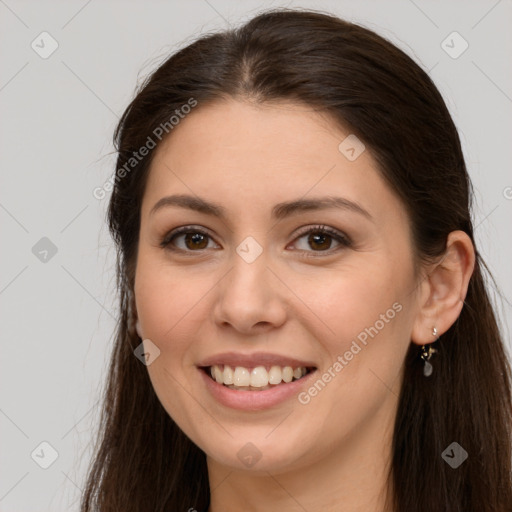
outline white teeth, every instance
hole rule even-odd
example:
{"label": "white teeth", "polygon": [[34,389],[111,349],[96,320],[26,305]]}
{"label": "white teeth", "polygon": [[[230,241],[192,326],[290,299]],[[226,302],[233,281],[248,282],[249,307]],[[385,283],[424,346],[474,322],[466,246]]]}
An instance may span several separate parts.
{"label": "white teeth", "polygon": [[252,387],[256,387],[260,388],[268,385],[268,373],[264,366],[260,366],[255,368],[251,371],[250,384]]}
{"label": "white teeth", "polygon": [[284,382],[288,383],[292,381],[293,379],[293,371],[292,367],[288,366],[286,367],[284,367],[282,371],[282,377]]}
{"label": "white teeth", "polygon": [[250,384],[250,372],[246,368],[240,367],[236,367],[234,373],[233,380],[234,380],[233,384],[239,387],[245,386],[249,386]]}
{"label": "white teeth", "polygon": [[307,373],[307,369],[303,367],[292,368],[291,366],[279,367],[281,366],[272,366],[268,370],[263,366],[254,367],[253,369],[237,366],[234,369],[228,365],[224,365],[222,370],[222,365],[213,365],[210,369],[211,376],[217,383],[225,385],[233,389],[244,390],[257,389],[261,390],[270,388],[283,382],[288,383],[301,378]]}
{"label": "white teeth", "polygon": [[214,377],[217,382],[222,384],[223,382],[223,373],[218,366],[214,366]]}
{"label": "white teeth", "polygon": [[234,374],[233,370],[230,366],[226,365],[224,366],[223,377],[223,383],[227,385],[232,385],[234,382]]}
{"label": "white teeth", "polygon": [[282,374],[281,367],[277,366],[273,366],[270,368],[269,375],[269,384],[271,384],[276,385],[281,383],[282,379]]}

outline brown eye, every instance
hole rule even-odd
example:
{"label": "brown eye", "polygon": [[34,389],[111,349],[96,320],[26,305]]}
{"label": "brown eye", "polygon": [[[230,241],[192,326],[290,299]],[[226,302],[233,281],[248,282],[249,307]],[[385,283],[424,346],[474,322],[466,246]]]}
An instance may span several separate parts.
{"label": "brown eye", "polygon": [[207,239],[208,235],[205,235],[201,233],[186,233],[184,238],[185,244],[188,249],[203,249],[207,247],[208,243]]}
{"label": "brown eye", "polygon": [[[340,249],[341,248],[351,246],[351,241],[347,236],[340,232],[324,226],[317,226],[315,227],[311,227],[301,233],[296,240],[305,239],[305,243],[299,245],[298,249],[306,253],[312,253],[307,256],[317,256],[313,253],[327,252],[331,253]],[[332,249],[333,240],[338,244],[337,248]]]}
{"label": "brown eye", "polygon": [[310,234],[308,237],[308,242],[312,248],[315,248],[322,251],[330,249],[332,238],[330,235],[322,234],[324,233],[318,234]]}
{"label": "brown eye", "polygon": [[[201,230],[189,226],[187,227],[180,228],[168,234],[161,243],[161,247],[173,250],[187,252],[198,252],[208,248],[208,244],[211,238],[207,233]],[[183,240],[182,243],[178,241]]]}
{"label": "brown eye", "polygon": [[[303,231],[295,240],[307,239],[304,244],[306,246],[297,248],[307,256],[321,256],[318,253],[326,252],[330,254],[342,248],[351,246],[351,241],[349,237],[338,231],[324,226],[315,226]],[[173,251],[185,253],[201,252],[208,249],[208,243],[214,239],[206,232],[193,226],[184,226],[173,231],[164,238],[161,243],[161,247]],[[332,250],[333,239],[339,245]]]}

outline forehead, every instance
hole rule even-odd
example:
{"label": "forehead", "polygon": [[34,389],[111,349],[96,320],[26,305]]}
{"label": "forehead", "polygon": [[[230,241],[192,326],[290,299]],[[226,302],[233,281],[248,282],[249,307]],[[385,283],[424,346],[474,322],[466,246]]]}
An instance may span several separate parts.
{"label": "forehead", "polygon": [[331,118],[306,105],[287,103],[259,105],[232,99],[203,106],[199,106],[178,125],[156,151],[146,189],[144,209],[151,207],[164,195],[174,193],[197,195],[226,205],[227,210],[254,209],[270,209],[276,204],[291,199],[335,195],[342,195],[360,203],[366,203],[376,216],[390,210],[390,203],[397,203],[397,199],[384,181],[369,151],[363,150],[354,160],[346,157],[344,142],[348,140],[359,153],[361,148],[348,129],[342,128]]}
{"label": "forehead", "polygon": [[188,162],[207,157],[228,163],[233,157],[238,160],[251,157],[247,164],[261,163],[267,159],[267,165],[260,165],[262,169],[282,163],[285,168],[291,163],[313,164],[321,159],[323,153],[331,153],[333,148],[337,150],[337,141],[344,137],[343,132],[325,113],[321,113],[310,106],[290,103],[257,104],[246,101],[238,101],[231,99],[198,107],[182,121],[159,149],[159,153],[170,152],[180,159],[184,156],[183,145],[188,151],[186,156]]}

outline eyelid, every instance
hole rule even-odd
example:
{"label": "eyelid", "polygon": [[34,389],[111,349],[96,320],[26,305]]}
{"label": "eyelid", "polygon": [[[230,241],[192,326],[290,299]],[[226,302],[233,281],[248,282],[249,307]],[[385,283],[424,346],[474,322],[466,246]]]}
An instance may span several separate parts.
{"label": "eyelid", "polygon": [[[186,234],[190,232],[202,234],[208,236],[212,241],[214,238],[207,229],[199,226],[193,225],[185,225],[187,226],[182,226],[168,232],[163,238],[160,244],[161,248],[166,248],[170,245],[172,240],[178,236],[182,234]],[[200,252],[205,250],[197,251],[187,251],[181,250],[183,252]],[[172,248],[175,250],[180,251],[179,248]]]}
{"label": "eyelid", "polygon": [[[295,236],[294,240],[302,236],[311,232],[318,232],[322,233],[327,234],[335,238],[339,239],[348,245],[352,244],[350,237],[343,232],[336,229],[322,224],[316,225],[306,225],[303,230],[301,227],[294,235]],[[320,250],[316,252],[321,252]]]}
{"label": "eyelid", "polygon": [[[206,228],[194,225],[185,225],[177,228],[166,234],[160,244],[162,248],[187,254],[202,253],[207,249],[202,249],[195,251],[186,250],[175,247],[169,248],[173,239],[183,234],[191,233],[199,233],[207,236],[216,243],[214,238]],[[339,243],[341,247],[349,247],[353,244],[351,238],[343,232],[325,225],[318,224],[314,225],[309,224],[300,228],[294,234],[293,242],[305,235],[309,233],[323,233],[333,238]],[[307,251],[300,249],[296,251],[305,253],[309,256],[313,255],[322,256],[322,254],[329,255],[340,250],[340,247],[334,249],[330,249],[325,251]]]}

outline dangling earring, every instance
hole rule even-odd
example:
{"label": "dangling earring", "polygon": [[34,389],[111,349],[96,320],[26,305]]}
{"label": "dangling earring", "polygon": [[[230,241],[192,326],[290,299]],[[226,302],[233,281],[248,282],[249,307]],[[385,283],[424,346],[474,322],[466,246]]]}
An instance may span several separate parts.
{"label": "dangling earring", "polygon": [[[429,377],[433,372],[433,366],[429,361],[432,355],[433,354],[439,352],[434,348],[429,343],[427,348],[426,344],[421,347],[421,357],[424,361],[423,373],[425,377]],[[437,330],[435,326],[432,332],[433,337],[437,337]]]}

